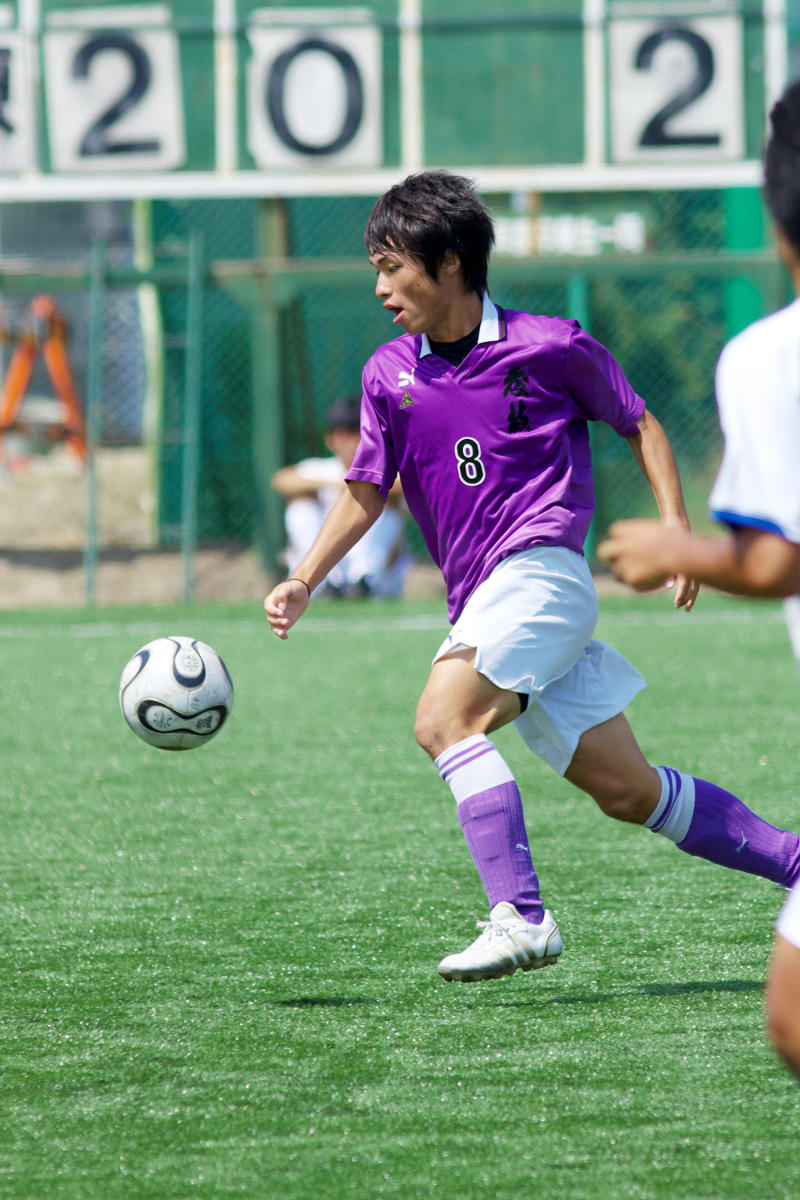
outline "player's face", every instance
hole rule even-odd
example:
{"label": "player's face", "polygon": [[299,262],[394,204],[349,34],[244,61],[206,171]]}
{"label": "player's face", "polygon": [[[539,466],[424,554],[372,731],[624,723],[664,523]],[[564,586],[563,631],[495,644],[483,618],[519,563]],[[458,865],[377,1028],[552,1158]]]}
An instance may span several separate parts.
{"label": "player's face", "polygon": [[451,295],[443,279],[433,280],[419,261],[394,252],[390,253],[380,251],[370,254],[370,261],[377,272],[376,295],[384,307],[392,316],[393,324],[398,325],[408,334],[428,333],[436,341],[437,332],[446,328],[451,306]]}
{"label": "player's face", "polygon": [[329,450],[338,457],[347,470],[352,464],[360,439],[360,432],[340,428],[329,430],[325,435],[325,441]]}

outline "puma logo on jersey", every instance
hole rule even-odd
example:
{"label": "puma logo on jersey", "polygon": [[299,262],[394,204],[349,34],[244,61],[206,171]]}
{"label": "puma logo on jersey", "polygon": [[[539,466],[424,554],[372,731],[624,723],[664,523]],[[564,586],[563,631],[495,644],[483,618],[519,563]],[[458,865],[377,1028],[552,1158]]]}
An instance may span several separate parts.
{"label": "puma logo on jersey", "polygon": [[398,372],[398,386],[402,388],[406,388],[409,386],[414,384],[415,367],[410,372],[402,371]]}

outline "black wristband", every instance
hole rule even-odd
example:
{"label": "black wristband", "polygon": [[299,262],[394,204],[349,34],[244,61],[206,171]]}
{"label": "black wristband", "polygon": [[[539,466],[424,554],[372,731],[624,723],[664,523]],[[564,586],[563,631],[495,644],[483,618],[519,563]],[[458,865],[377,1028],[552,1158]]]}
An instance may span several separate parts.
{"label": "black wristband", "polygon": [[311,594],[311,590],[309,584],[305,581],[297,577],[289,577],[286,582],[299,582],[305,586],[307,590],[310,599]]}

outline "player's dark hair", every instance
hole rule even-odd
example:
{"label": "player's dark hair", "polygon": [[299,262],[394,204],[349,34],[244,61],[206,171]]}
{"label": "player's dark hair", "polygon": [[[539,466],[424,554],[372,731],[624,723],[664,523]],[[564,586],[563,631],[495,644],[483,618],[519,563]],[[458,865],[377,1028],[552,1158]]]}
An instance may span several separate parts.
{"label": "player's dark hair", "polygon": [[478,198],[473,183],[464,177],[440,170],[431,170],[409,176],[386,192],[376,203],[366,224],[365,241],[369,253],[402,253],[419,260],[430,277],[436,280],[446,252],[453,251],[459,256],[467,289],[482,294],[487,285],[488,262],[494,240],[493,221],[486,208]]}
{"label": "player's dark hair", "polygon": [[766,202],[772,216],[794,248],[800,253],[800,82],[790,85],[773,107],[770,113],[771,132],[766,147],[764,161],[764,193]]}

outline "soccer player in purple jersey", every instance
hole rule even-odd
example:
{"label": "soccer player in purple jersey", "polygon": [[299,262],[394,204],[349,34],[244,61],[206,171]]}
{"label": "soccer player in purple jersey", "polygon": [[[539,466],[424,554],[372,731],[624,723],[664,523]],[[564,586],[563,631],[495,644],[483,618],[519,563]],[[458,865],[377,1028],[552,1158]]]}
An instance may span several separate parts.
{"label": "soccer player in purple jersey", "polygon": [[[561,934],[542,900],[528,842],[520,794],[512,773],[487,735],[511,721],[533,752],[594,799],[605,814],[659,832],[688,853],[789,886],[800,874],[800,837],[767,824],[731,793],[673,768],[651,766],[640,751],[623,710],[645,681],[620,654],[592,637],[597,615],[597,596],[582,550],[594,504],[587,422],[603,419],[627,440],[652,489],[664,523],[688,527],[677,469],[666,436],[608,351],[573,322],[501,309],[487,295],[487,267],[494,236],[492,220],[466,178],[431,170],[408,178],[379,198],[366,225],[365,242],[377,276],[376,295],[403,334],[379,348],[364,368],[360,445],[347,477],[348,485],[303,562],[264,601],[272,632],[283,639],[307,607],[310,593],[377,518],[398,473],[406,501],[446,582],[451,629],[435,658],[417,709],[415,733],[454,795],[461,827],[489,900],[489,920],[475,943],[438,964],[443,978],[472,982],[555,963],[562,949]],[[691,608],[697,591],[692,580],[676,579],[674,604]]]}

